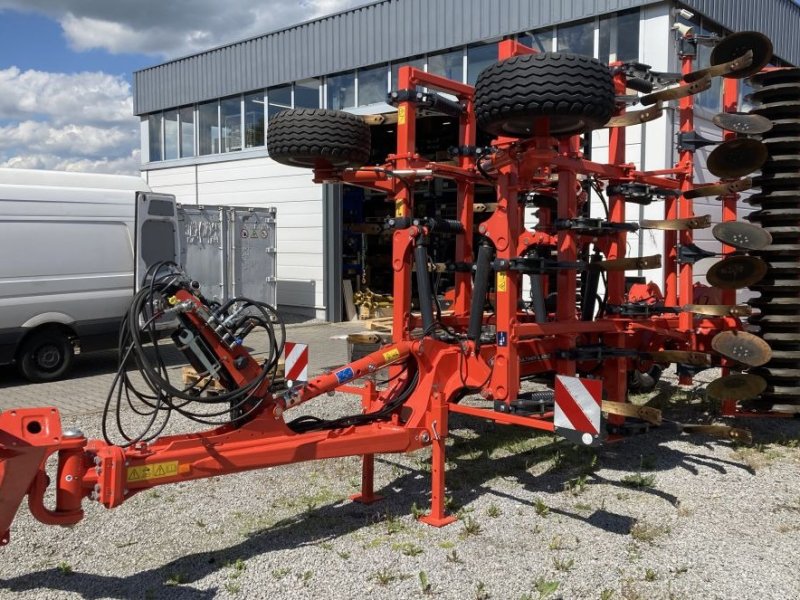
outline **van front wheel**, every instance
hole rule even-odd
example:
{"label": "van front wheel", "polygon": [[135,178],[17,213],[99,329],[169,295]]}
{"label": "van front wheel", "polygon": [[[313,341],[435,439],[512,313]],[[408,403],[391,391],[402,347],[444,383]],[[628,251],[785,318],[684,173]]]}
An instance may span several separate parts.
{"label": "van front wheel", "polygon": [[32,333],[23,343],[17,358],[17,365],[22,376],[32,382],[45,382],[60,379],[70,370],[74,356],[74,350],[71,342],[66,333],[58,329],[46,329]]}

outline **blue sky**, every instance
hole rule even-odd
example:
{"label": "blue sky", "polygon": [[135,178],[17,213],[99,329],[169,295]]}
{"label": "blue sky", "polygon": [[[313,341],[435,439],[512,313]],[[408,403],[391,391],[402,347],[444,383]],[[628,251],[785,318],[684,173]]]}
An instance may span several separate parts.
{"label": "blue sky", "polygon": [[0,167],[35,168],[136,174],[139,170],[139,119],[132,115],[131,81],[133,71],[150,65],[365,3],[365,0],[257,0],[0,0]]}

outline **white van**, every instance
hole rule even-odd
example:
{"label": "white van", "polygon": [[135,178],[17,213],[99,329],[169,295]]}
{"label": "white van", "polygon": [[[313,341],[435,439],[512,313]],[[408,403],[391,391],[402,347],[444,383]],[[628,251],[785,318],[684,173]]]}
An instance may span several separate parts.
{"label": "white van", "polygon": [[32,381],[47,381],[60,378],[69,371],[76,349],[82,352],[116,347],[119,325],[133,294],[134,282],[135,215],[138,202],[148,202],[159,195],[151,193],[146,183],[140,177],[0,168],[0,364],[15,362],[23,376]]}

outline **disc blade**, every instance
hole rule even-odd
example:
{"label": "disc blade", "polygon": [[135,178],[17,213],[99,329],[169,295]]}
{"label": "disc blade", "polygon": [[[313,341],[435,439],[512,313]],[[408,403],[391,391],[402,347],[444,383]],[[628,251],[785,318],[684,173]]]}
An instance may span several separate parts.
{"label": "disc blade", "polygon": [[759,250],[768,246],[772,243],[772,236],[762,228],[756,225],[742,222],[730,221],[715,225],[711,232],[714,238],[721,242],[739,249],[750,250]]}
{"label": "disc blade", "polygon": [[752,186],[752,179],[748,178],[744,178],[732,182],[728,182],[697,187],[684,193],[685,199],[691,199],[701,197],[729,195],[750,189]]}
{"label": "disc blade", "polygon": [[720,128],[742,134],[749,135],[754,135],[767,132],[773,127],[772,121],[762,116],[738,112],[732,113],[719,113],[713,117],[712,121]]}
{"label": "disc blade", "polygon": [[731,78],[743,78],[757,73],[771,61],[773,52],[773,46],[769,38],[760,32],[752,31],[744,31],[731,34],[722,39],[714,48],[711,53],[710,60],[711,65],[719,65],[744,56],[751,51],[753,56],[750,63],[747,67],[735,70],[725,76]]}
{"label": "disc blade", "polygon": [[752,309],[746,305],[719,305],[687,304],[682,307],[683,311],[712,316],[735,316],[737,317],[748,316],[752,314]]}
{"label": "disc blade", "polygon": [[762,279],[767,274],[768,266],[761,258],[746,256],[730,256],[716,263],[710,267],[706,275],[708,282],[713,286],[722,289],[741,289],[753,285]]}
{"label": "disc blade", "polygon": [[711,223],[711,219],[710,215],[700,215],[694,217],[678,219],[650,220],[645,219],[640,221],[640,227],[644,229],[673,230],[671,231],[687,230],[702,229],[710,227]]}
{"label": "disc blade", "polygon": [[787,68],[779,68],[757,73],[751,77],[750,82],[755,88],[759,88],[771,85],[778,85],[783,83],[800,81],[800,68],[793,67]]}
{"label": "disc blade", "polygon": [[709,154],[706,165],[709,171],[718,177],[725,178],[735,178],[744,176],[757,170],[765,163],[769,155],[767,147],[760,141],[748,138],[738,138],[723,142]]}
{"label": "disc blade", "polygon": [[721,355],[737,362],[753,367],[764,365],[771,359],[771,348],[764,340],[757,336],[743,331],[725,331],[716,335],[712,340],[712,348]]}
{"label": "disc blade", "polygon": [[707,393],[709,397],[720,401],[725,400],[741,401],[753,399],[759,396],[767,388],[767,382],[761,377],[757,375],[737,373],[733,373],[719,378],[711,382],[707,387]]}

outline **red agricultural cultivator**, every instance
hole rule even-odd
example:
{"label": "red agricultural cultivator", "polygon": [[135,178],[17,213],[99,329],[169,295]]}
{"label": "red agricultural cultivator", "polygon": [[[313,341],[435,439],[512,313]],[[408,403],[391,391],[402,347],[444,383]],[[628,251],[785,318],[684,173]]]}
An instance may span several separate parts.
{"label": "red agricultural cultivator", "polygon": [[[398,109],[394,115],[361,117],[331,110],[292,110],[274,116],[269,125],[269,154],[280,163],[313,168],[316,182],[349,184],[383,192],[396,209],[385,226],[391,231],[394,292],[393,341],[359,360],[281,392],[272,384],[284,337],[274,308],[242,297],[221,305],[208,302],[176,265],[155,265],[133,303],[120,339],[121,363],[104,421],[116,406],[119,443],[86,439],[78,429],[63,429],[55,408],[26,408],[0,413],[0,544],[8,543],[12,519],[26,495],[33,515],[45,524],[71,525],[81,520],[85,498],[111,508],[153,486],[308,460],[363,455],[361,502],[375,501],[372,478],[374,455],[432,447],[432,508],[422,520],[438,527],[453,520],[445,511],[445,444],[451,412],[559,434],[579,444],[595,445],[661,422],[659,412],[628,403],[628,392],[653,390],[662,368],[673,362],[684,385],[701,369],[721,366],[724,374],[707,388],[727,416],[792,416],[800,413],[800,331],[800,191],[800,119],[800,69],[765,69],[773,54],[768,38],[751,31],[717,39],[687,36],[679,39],[682,73],[658,73],[639,63],[602,64],[592,58],[561,53],[536,53],[510,39],[499,44],[499,61],[481,72],[475,87],[404,66],[389,100]],[[639,171],[625,159],[626,127],[659,118],[670,101],[678,101],[678,164],[658,171]],[[156,352],[165,327],[200,375],[219,382],[226,391],[209,396],[200,384],[192,388],[173,387]],[[417,125],[427,115],[445,115],[460,123],[452,160],[430,161],[418,152]],[[716,255],[694,244],[695,231],[712,226],[709,216],[694,213],[693,198],[719,196],[723,220],[712,228],[723,249],[704,286],[693,280],[694,263]],[[720,143],[698,136],[693,126],[693,95],[709,88],[715,77],[724,78],[724,110],[713,121],[726,132]],[[361,395],[363,411],[331,420],[305,414],[289,419],[295,407],[336,390]],[[422,215],[415,205],[415,189],[439,178],[456,182],[455,214]],[[454,259],[445,267],[453,278],[452,305],[444,312],[432,281],[439,267],[428,254],[431,242],[450,239]],[[626,257],[627,237],[642,229],[663,231],[663,255]],[[378,165],[370,163],[371,127],[388,123],[396,127],[397,149]],[[200,433],[160,436],[172,412],[215,426]],[[586,155],[582,134],[608,128],[608,163],[595,162]],[[266,328],[271,344],[270,357],[258,362],[241,343],[254,328]],[[694,186],[694,151],[715,144],[706,166],[720,183]],[[663,220],[626,221],[626,205],[664,202]],[[144,432],[126,434],[118,410],[126,403],[149,422]],[[759,208],[747,218],[761,226],[736,221],[739,193],[755,185],[763,190],[746,200]],[[739,80],[750,77],[754,110],[738,113]],[[742,441],[748,432],[727,426],[702,426],[701,431]],[[709,68],[694,70],[698,44],[715,44]],[[625,274],[662,266],[665,280],[660,285]],[[45,461],[57,454],[55,481],[46,474]],[[737,289],[759,292],[744,304],[737,303]],[[520,388],[531,379],[551,389],[533,392]],[[603,214],[591,215],[593,194],[602,201]],[[44,506],[47,486],[55,488],[55,505]],[[477,191],[493,193],[493,202],[477,203]],[[479,131],[492,137],[486,146],[477,145]],[[526,227],[525,216],[534,210],[537,222]],[[377,372],[388,372],[388,380],[376,383]],[[128,373],[134,365],[145,384]],[[480,400],[461,403],[468,394]]]}

